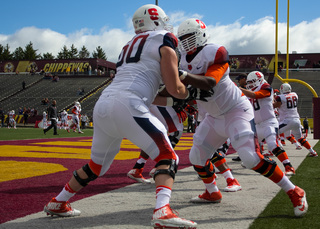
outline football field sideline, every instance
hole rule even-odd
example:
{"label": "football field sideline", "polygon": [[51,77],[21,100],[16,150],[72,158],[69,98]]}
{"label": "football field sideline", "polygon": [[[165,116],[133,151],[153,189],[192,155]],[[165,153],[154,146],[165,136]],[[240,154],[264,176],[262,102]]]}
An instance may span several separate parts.
{"label": "football field sideline", "polygon": [[[180,168],[177,174],[170,203],[173,209],[177,210],[181,216],[199,223],[197,228],[248,228],[250,225],[264,209],[273,197],[279,192],[280,188],[267,179],[256,173],[250,170],[243,168],[239,162],[235,162],[231,160],[235,155],[230,155],[226,157],[228,163],[233,172],[234,177],[237,179],[242,187],[241,191],[234,193],[222,193],[223,197],[222,202],[218,204],[195,204],[188,202],[191,198],[200,194],[204,191],[204,185],[198,178],[192,167],[188,162],[188,158],[183,159],[186,153],[179,155],[181,159]],[[113,189],[109,191],[103,191],[103,187],[108,185],[94,184],[94,182],[81,191],[78,195],[83,191],[89,196],[80,199],[70,199],[72,206],[82,212],[79,217],[65,218],[47,217],[45,213],[41,211],[0,224],[0,228],[8,228],[12,229],[21,228],[102,228],[119,229],[131,228],[135,229],[146,228],[151,228],[150,223],[155,202],[155,187],[153,183],[149,185],[137,184],[132,183],[122,187]],[[296,150],[294,146],[287,142],[285,148],[293,165],[296,170],[308,153],[306,149]],[[123,178],[128,170],[133,166],[135,159],[131,159],[126,170],[119,169],[120,173],[116,176],[116,179]],[[222,175],[218,175],[217,184],[220,189],[226,187],[226,182]],[[319,140],[312,140],[313,136],[309,136],[308,140],[313,147]],[[85,190],[92,185],[94,194],[90,196]],[[153,164],[151,162],[146,164],[146,174],[152,168]],[[36,200],[43,205],[51,198],[44,200],[42,197]],[[293,216],[293,207],[291,212],[287,212],[288,216]],[[61,190],[62,186],[58,187],[53,186],[55,190]],[[282,169],[284,169],[277,159],[275,159]],[[287,204],[292,206],[288,197]],[[17,210],[17,203],[14,208]],[[97,187],[99,191],[94,191]]]}

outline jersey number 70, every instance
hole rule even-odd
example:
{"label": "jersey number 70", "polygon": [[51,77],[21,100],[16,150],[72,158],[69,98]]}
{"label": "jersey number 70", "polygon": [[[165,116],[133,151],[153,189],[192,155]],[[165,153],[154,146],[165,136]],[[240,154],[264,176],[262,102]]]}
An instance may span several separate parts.
{"label": "jersey number 70", "polygon": [[146,40],[149,35],[150,34],[144,34],[146,35],[142,35],[135,37],[133,41],[124,46],[119,56],[118,61],[116,65],[116,67],[118,67],[122,65],[124,61],[127,63],[135,63],[139,61],[143,48],[144,45]]}

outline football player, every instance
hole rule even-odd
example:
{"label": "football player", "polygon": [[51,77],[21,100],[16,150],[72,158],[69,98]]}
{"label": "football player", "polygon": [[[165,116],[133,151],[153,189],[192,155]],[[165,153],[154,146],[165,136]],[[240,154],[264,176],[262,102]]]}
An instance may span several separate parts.
{"label": "football player", "polygon": [[309,157],[317,157],[318,155],[314,149],[312,148],[307,139],[302,136],[300,118],[299,114],[297,110],[298,100],[298,95],[294,92],[291,91],[291,85],[287,83],[283,83],[280,88],[280,93],[275,99],[273,106],[278,109],[279,114],[281,122],[279,128],[280,133],[284,133],[287,139],[291,137],[291,133],[298,141],[302,146],[309,150]]}
{"label": "football player", "polygon": [[263,138],[268,146],[268,150],[280,160],[285,168],[285,175],[294,175],[295,171],[289,159],[287,154],[281,145],[278,134],[279,124],[274,112],[273,104],[274,94],[273,89],[264,79],[264,75],[259,71],[253,71],[248,74],[247,79],[247,89],[240,88],[243,93],[248,97],[253,107],[254,113],[254,118],[256,130],[259,142],[262,143]]}
{"label": "football player", "polygon": [[215,83],[212,87],[213,95],[207,99],[207,102],[201,101],[197,101],[199,112],[203,110],[206,115],[196,130],[193,139],[193,145],[190,151],[190,161],[193,165],[196,172],[200,175],[205,186],[205,193],[191,199],[191,202],[200,203],[217,203],[221,201],[222,196],[216,184],[215,179],[216,175],[210,158],[213,152],[217,149],[229,138],[233,147],[238,153],[245,167],[253,170],[268,178],[282,188],[288,195],[294,207],[294,212],[296,216],[303,216],[307,211],[308,207],[305,191],[292,183],[273,160],[262,156],[255,131],[254,116],[253,108],[246,96],[242,96],[242,92],[232,81],[229,76],[228,52],[223,46],[212,43],[208,43],[208,34],[206,25],[199,19],[194,18],[188,19],[181,23],[178,29],[178,36],[181,54],[180,68],[186,72],[185,79],[191,80],[190,77],[200,76],[197,78],[191,78],[199,82],[194,81],[192,85],[206,83],[209,77],[215,79]]}
{"label": "football player", "polygon": [[[118,58],[116,74],[112,82],[101,94],[93,109],[93,116],[94,130],[91,151],[91,160],[81,168],[73,172],[73,176],[58,195],[45,206],[44,211],[50,215],[67,216],[73,216],[80,215],[80,211],[72,208],[68,200],[84,187],[107,172],[115,157],[119,152],[122,139],[126,138],[132,142],[149,155],[151,159],[155,160],[157,169],[153,177],[155,181],[156,193],[156,201],[151,223],[153,227],[192,228],[197,226],[195,222],[181,218],[174,213],[169,205],[177,166],[179,160],[170,143],[165,126],[151,113],[149,108],[152,103],[163,106],[167,106],[174,99],[157,95],[160,84],[164,83],[168,92],[176,99],[199,98],[199,90],[193,87],[188,88],[180,81],[177,67],[178,61],[175,51],[178,42],[176,37],[169,31],[170,27],[167,24],[168,18],[164,11],[156,5],[149,4],[141,7],[134,13],[132,20],[136,35],[124,46]],[[205,90],[210,87],[198,87]],[[211,85],[215,82],[210,79]]]}
{"label": "football player", "polygon": [[12,109],[10,112],[9,110],[8,119],[9,117],[8,128],[10,129],[12,126],[15,130],[16,128],[15,113],[14,109],[13,111]]}
{"label": "football player", "polygon": [[72,124],[70,125],[70,129],[74,129],[73,130],[75,133],[77,128],[78,129],[78,133],[83,134],[83,133],[80,128],[80,122],[81,110],[81,106],[79,102],[77,100],[77,103],[76,101],[72,110]]}
{"label": "football player", "polygon": [[69,128],[68,119],[68,114],[66,110],[63,110],[60,115],[61,117],[61,125],[60,127],[66,130],[67,130],[68,134],[70,132]]}

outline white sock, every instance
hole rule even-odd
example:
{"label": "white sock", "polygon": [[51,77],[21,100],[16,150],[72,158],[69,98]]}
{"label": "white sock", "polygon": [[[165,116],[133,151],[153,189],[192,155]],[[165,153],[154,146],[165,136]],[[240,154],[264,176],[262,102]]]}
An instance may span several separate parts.
{"label": "white sock", "polygon": [[158,186],[156,189],[156,204],[155,209],[158,209],[168,204],[169,204],[170,198],[171,198],[171,194],[172,190],[169,187],[165,186]]}
{"label": "white sock", "polygon": [[204,183],[206,188],[210,194],[214,192],[218,192],[219,190],[216,184],[215,179],[214,179],[212,183]]}
{"label": "white sock", "polygon": [[285,192],[289,192],[288,191],[295,188],[295,185],[290,181],[288,177],[284,175],[282,179],[276,184],[279,185]]}
{"label": "white sock", "polygon": [[57,201],[67,201],[77,193],[71,189],[68,183],[67,183],[63,189],[58,195],[56,198]]}

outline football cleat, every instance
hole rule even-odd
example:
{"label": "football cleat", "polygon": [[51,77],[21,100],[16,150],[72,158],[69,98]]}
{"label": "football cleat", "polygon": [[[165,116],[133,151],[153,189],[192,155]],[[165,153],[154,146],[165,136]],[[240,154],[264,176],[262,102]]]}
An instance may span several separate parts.
{"label": "football cleat", "polygon": [[302,148],[299,144],[296,148],[296,150],[301,150]]}
{"label": "football cleat", "polygon": [[310,157],[318,157],[318,154],[314,151],[312,152],[311,152],[307,155]]}
{"label": "football cleat", "polygon": [[222,191],[227,192],[234,192],[242,190],[242,188],[236,179],[234,179],[228,178],[227,181],[227,187],[223,189],[222,190]]}
{"label": "football cleat", "polygon": [[241,161],[241,158],[239,156],[237,157],[232,158],[232,161]]}
{"label": "football cleat", "polygon": [[151,225],[156,229],[172,228],[181,229],[195,229],[197,225],[195,222],[182,218],[179,217],[174,213],[169,204],[166,205],[158,209],[155,209],[153,213],[153,218],[151,222]]}
{"label": "football cleat", "polygon": [[54,215],[62,217],[64,217],[78,216],[82,213],[79,210],[73,209],[72,208],[69,202],[70,201],[58,201],[54,198],[52,198],[50,202],[45,205],[44,210],[47,214],[48,215],[54,216]]}
{"label": "football cleat", "polygon": [[78,132],[79,134],[83,134],[85,132],[79,131]]}
{"label": "football cleat", "polygon": [[261,154],[266,157],[271,157],[275,155],[271,152],[269,151],[268,151],[264,152]]}
{"label": "football cleat", "polygon": [[285,146],[286,146],[286,144],[285,140],[282,139],[281,142],[282,145]]}
{"label": "football cleat", "polygon": [[285,175],[290,176],[295,174],[295,170],[292,166],[288,165],[286,165],[285,168]]}
{"label": "football cleat", "polygon": [[211,193],[211,194],[206,190],[204,193],[198,196],[191,199],[190,202],[195,203],[220,203],[222,198],[221,192],[220,191]]}
{"label": "football cleat", "polygon": [[152,177],[153,177],[154,173],[156,172],[156,168],[154,168],[149,172],[149,176]]}
{"label": "football cleat", "polygon": [[127,174],[128,177],[140,183],[146,184],[150,184],[151,182],[151,180],[149,179],[145,179],[142,174],[143,168],[141,169],[134,169],[130,170]]}
{"label": "football cleat", "polygon": [[306,195],[305,191],[297,186],[295,186],[295,188],[288,191],[287,193],[293,204],[294,208],[294,212],[295,216],[300,217],[301,217],[306,214],[306,213],[308,209],[308,204],[306,199]]}

